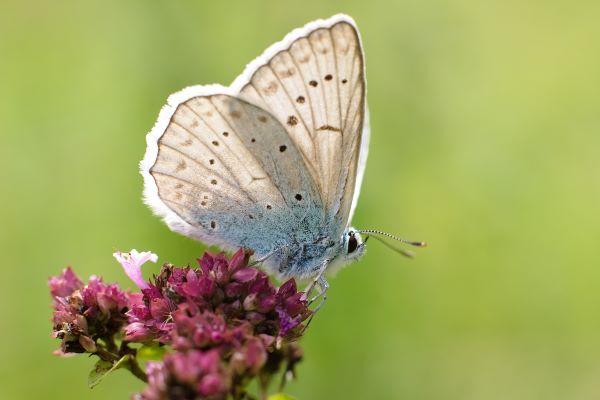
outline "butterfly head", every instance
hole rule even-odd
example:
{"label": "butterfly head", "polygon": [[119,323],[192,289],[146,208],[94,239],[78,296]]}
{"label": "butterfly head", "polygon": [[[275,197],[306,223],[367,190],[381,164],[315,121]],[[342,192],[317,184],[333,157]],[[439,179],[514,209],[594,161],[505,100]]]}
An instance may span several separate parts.
{"label": "butterfly head", "polygon": [[344,266],[352,262],[357,261],[363,256],[366,251],[366,242],[371,237],[381,242],[388,247],[396,252],[407,257],[412,257],[413,253],[409,251],[393,246],[382,239],[380,236],[397,241],[401,243],[417,247],[425,247],[427,243],[418,241],[410,241],[382,231],[369,229],[363,230],[359,230],[349,226],[344,232],[342,236],[340,245],[335,247],[335,253],[331,260],[331,264],[328,268],[328,272],[334,273]]}
{"label": "butterfly head", "polygon": [[363,241],[361,234],[354,228],[350,226],[344,233],[342,238],[343,250],[342,257],[345,263],[356,261],[361,258],[364,254],[366,250],[366,241]]}

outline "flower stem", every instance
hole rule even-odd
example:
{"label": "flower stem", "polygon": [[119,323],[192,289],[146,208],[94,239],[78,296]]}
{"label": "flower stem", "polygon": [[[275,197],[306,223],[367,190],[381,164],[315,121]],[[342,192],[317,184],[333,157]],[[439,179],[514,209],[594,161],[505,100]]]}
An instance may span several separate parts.
{"label": "flower stem", "polygon": [[118,348],[116,344],[113,336],[109,336],[109,337],[103,340],[106,342],[107,348],[110,352],[116,353],[118,350]]}
{"label": "flower stem", "polygon": [[131,349],[125,345],[126,346],[121,346],[121,348],[118,355],[106,349],[102,346],[97,347],[96,355],[104,361],[108,361],[114,364],[116,362],[124,357],[127,357],[127,362],[122,366],[127,369],[136,377],[147,384],[148,380],[147,375],[144,371],[140,366],[134,354],[131,354]]}
{"label": "flower stem", "polygon": [[260,399],[263,400],[267,400],[268,396],[268,390],[269,380],[264,378],[263,376],[259,376],[259,391]]}
{"label": "flower stem", "polygon": [[129,356],[128,368],[133,375],[142,381],[146,383],[148,382],[148,378],[147,375],[140,366],[137,360],[134,356]]}

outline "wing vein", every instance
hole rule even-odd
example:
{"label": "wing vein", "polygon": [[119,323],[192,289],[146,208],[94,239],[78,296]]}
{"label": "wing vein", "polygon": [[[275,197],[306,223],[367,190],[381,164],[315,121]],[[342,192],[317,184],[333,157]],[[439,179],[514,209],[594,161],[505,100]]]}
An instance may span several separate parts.
{"label": "wing vein", "polygon": [[[235,175],[226,165],[223,161],[219,154],[215,152],[211,152],[219,161],[222,166],[227,170],[228,170],[233,177],[235,181],[235,185],[243,192],[246,197],[252,201],[255,201],[252,196],[250,196],[248,192],[244,189],[238,179],[236,179]],[[170,122],[174,124],[185,130],[193,136],[199,141],[202,142],[202,141],[194,132],[190,130],[186,127],[174,121]],[[204,119],[200,116],[190,107],[183,103],[181,104],[188,108],[196,115],[201,118],[206,125],[214,132],[214,130],[208,125]]]}
{"label": "wing vein", "polygon": [[312,43],[310,39],[306,39],[312,52],[315,60],[315,64],[317,69],[318,77],[320,85],[320,89],[322,93],[323,99],[325,122],[327,126],[329,123],[327,116],[328,115],[327,111],[327,107],[326,96],[321,74],[322,74],[316,53],[313,47]]}
{"label": "wing vein", "polygon": [[[266,65],[272,72],[279,82],[291,104],[293,109],[295,110],[303,124],[308,133],[311,138],[312,145],[314,150],[315,145],[314,141],[307,125],[302,115],[299,111],[294,104],[294,102],[287,89],[283,82],[272,67],[268,63]],[[299,147],[300,152],[304,155],[305,159],[308,159],[308,157],[302,149],[303,148]],[[265,99],[259,91],[260,97]],[[287,133],[287,128],[286,131]]]}
{"label": "wing vein", "polygon": [[[291,210],[291,208],[281,190],[277,184],[273,181],[271,177],[269,177],[269,179],[272,183],[274,188],[278,191],[280,195],[287,207]],[[261,165],[261,168],[265,169],[264,168],[256,157],[248,147],[249,146],[245,145],[242,141],[242,144],[248,151],[252,156],[254,158],[258,165]],[[220,111],[215,105],[215,108],[226,122],[231,125],[229,120],[220,112]],[[242,111],[245,113],[249,120],[252,120],[244,107],[242,107]]]}
{"label": "wing vein", "polygon": [[[350,122],[350,127],[352,127],[358,116],[362,115],[363,111],[362,108],[359,108],[356,113],[352,116],[352,120],[348,120],[346,121]],[[352,92],[352,96],[354,96],[356,92],[359,88],[358,84],[357,86],[354,87],[354,91]],[[355,136],[361,136],[360,130],[359,133]],[[362,99],[361,102],[362,104]]]}
{"label": "wing vein", "polygon": [[[221,141],[224,145],[233,155],[238,161],[239,165],[243,166],[247,173],[252,177],[252,173],[247,169],[246,164],[242,162],[237,153],[233,151],[229,146],[226,141]],[[217,131],[202,116],[197,113],[190,107],[185,104],[183,104],[187,107],[196,115],[202,119],[205,124],[209,127],[215,136],[219,136]],[[208,101],[219,114],[223,119],[228,124],[230,129],[233,128],[229,123],[229,121],[225,118],[221,112],[212,101],[212,97],[206,97]]]}
{"label": "wing vein", "polygon": [[[265,66],[269,68],[277,79],[286,94],[286,97],[290,100],[290,104],[291,104],[293,108],[298,114],[302,123],[310,135],[310,133],[309,129],[302,115],[299,111],[294,104],[294,102],[287,89],[285,85],[281,79],[270,65],[271,64],[266,64]],[[263,99],[264,101],[264,97],[259,93]]]}
{"label": "wing vein", "polygon": [[[277,75],[276,71],[272,68],[270,64],[265,64],[272,72],[279,82],[289,101],[293,108],[299,116],[302,123],[309,134],[311,141],[313,149],[316,154],[316,148],[314,139],[300,111],[294,104],[294,101],[281,78]],[[304,157],[305,163],[310,170],[312,176],[318,179],[318,174],[316,173],[314,168],[311,163],[308,162],[309,158],[301,146],[296,146],[297,148]],[[263,95],[259,91],[259,94],[264,101]],[[290,135],[286,127],[286,132]],[[320,183],[316,182],[320,188]],[[291,141],[295,142],[294,140]]]}
{"label": "wing vein", "polygon": [[219,178],[228,183],[230,185],[235,187],[236,183],[231,181],[230,179],[217,172],[208,168],[202,164],[197,160],[189,155],[183,152],[178,149],[163,142],[161,145],[166,147],[180,154],[188,159],[192,161],[204,170],[209,172],[215,175]]}
{"label": "wing vein", "polygon": [[[324,85],[322,79],[322,73],[317,56],[312,44],[311,40],[307,37],[307,41],[315,60],[315,63],[318,75],[318,80],[320,84],[320,88],[322,95],[324,109],[324,113],[325,125],[329,125],[327,106],[327,102],[325,90]],[[331,184],[331,179],[333,172],[333,166],[331,162],[332,158],[333,158],[331,153],[332,149],[328,142],[327,148],[328,168],[328,177],[327,175],[328,184]],[[326,196],[325,203],[329,202],[329,196]],[[331,191],[331,187],[327,190]]]}
{"label": "wing vein", "polygon": [[189,180],[169,173],[158,171],[153,171],[151,172],[154,176],[154,174],[166,176],[182,182],[184,182],[191,185],[199,188],[206,189],[208,190],[208,186],[204,186],[195,182],[193,182]]}
{"label": "wing vein", "polygon": [[313,136],[316,132],[315,127],[315,117],[312,105],[311,97],[309,94],[309,90],[306,84],[306,79],[293,54],[288,48],[288,53],[300,75],[302,83],[305,89],[306,97],[305,101],[307,101],[311,113],[312,125],[312,130],[309,131],[310,136],[314,147],[314,140]]}
{"label": "wing vein", "polygon": [[[331,28],[328,31],[331,40],[333,51],[335,71],[338,102],[338,111],[340,124],[342,124],[342,110],[339,81],[339,71],[338,66],[337,51]],[[344,132],[340,126],[341,136],[344,137]],[[343,138],[342,141],[343,144]]]}
{"label": "wing vein", "polygon": [[[348,115],[352,102],[353,96],[355,92],[357,87],[361,82],[360,75],[358,79],[353,83],[353,87],[352,88],[349,92],[351,96],[349,99],[347,108],[346,113],[346,119],[344,122],[344,130],[347,126],[346,122],[348,121]],[[352,68],[351,77],[353,81],[354,79],[355,69],[356,63],[352,62]],[[361,61],[359,57],[359,68],[363,69],[362,68],[362,59]],[[354,58],[355,56],[358,51],[356,48],[352,57]]]}
{"label": "wing vein", "polygon": [[290,52],[291,46],[288,49],[288,53],[296,69],[299,73],[306,95],[307,107],[308,105],[311,115],[312,125],[312,129],[309,133],[314,150],[315,148],[316,171],[315,175],[317,179],[315,180],[319,190],[319,195],[321,198],[323,204],[325,204],[324,191],[320,168],[317,167],[321,165],[321,159],[318,147],[316,141],[315,115],[311,98],[308,86],[306,84],[306,78],[299,65],[295,58],[294,54],[291,50]]}
{"label": "wing vein", "polygon": [[[248,197],[254,201],[258,200],[250,195],[250,193],[245,190],[240,181],[236,179],[236,174],[231,171],[215,151],[214,153],[216,157],[220,160],[223,167],[227,169],[235,179],[239,187]],[[182,104],[189,109],[205,123],[213,133],[218,137],[217,131],[199,114],[191,107],[184,103]],[[252,176],[251,172],[247,168],[245,164],[239,158],[237,154],[231,150],[231,149],[225,142],[224,145],[234,156],[238,161],[241,166],[243,166],[247,173]],[[211,97],[207,97],[208,100],[215,109],[222,117],[222,115],[215,105],[212,102]]]}
{"label": "wing vein", "polygon": [[188,210],[192,210],[188,206],[182,203],[176,202],[171,200],[165,199],[164,201],[171,204],[174,204],[181,207],[182,208],[184,208]]}

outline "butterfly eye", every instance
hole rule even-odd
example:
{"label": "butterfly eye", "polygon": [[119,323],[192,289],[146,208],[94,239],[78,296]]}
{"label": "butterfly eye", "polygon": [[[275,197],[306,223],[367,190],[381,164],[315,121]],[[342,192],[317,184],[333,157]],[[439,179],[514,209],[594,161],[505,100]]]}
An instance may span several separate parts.
{"label": "butterfly eye", "polygon": [[356,235],[351,234],[348,239],[348,245],[347,252],[348,254],[352,253],[356,250],[358,246],[358,242],[355,236]]}

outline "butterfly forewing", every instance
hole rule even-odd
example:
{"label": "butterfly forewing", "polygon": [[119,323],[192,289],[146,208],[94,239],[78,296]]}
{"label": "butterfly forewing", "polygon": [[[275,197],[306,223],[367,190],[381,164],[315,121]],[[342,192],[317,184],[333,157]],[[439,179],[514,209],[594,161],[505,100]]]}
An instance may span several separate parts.
{"label": "butterfly forewing", "polygon": [[317,185],[328,216],[341,222],[340,230],[348,221],[355,187],[365,114],[365,87],[363,55],[357,30],[350,20],[333,22],[330,26],[321,26],[305,32],[256,68],[247,83],[241,86],[240,95],[247,100],[264,108],[273,114],[285,128],[300,150],[309,170]]}

